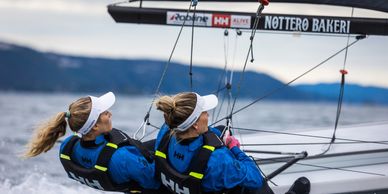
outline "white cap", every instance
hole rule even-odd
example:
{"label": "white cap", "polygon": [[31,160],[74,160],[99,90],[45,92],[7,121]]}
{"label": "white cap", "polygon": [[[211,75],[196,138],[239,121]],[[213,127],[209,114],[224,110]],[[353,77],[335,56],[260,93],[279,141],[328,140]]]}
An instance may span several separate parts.
{"label": "white cap", "polygon": [[200,96],[199,94],[195,93],[197,98],[196,105],[196,106],[190,116],[182,123],[175,129],[179,131],[184,131],[191,127],[198,119],[200,117],[201,113],[212,109],[216,107],[218,103],[218,98],[214,95],[213,94],[204,96]]}
{"label": "white cap", "polygon": [[109,92],[99,97],[89,96],[91,99],[92,104],[91,111],[86,122],[78,132],[79,134],[84,135],[88,133],[93,127],[96,123],[98,119],[100,114],[110,108],[115,102],[115,95],[111,92]]}

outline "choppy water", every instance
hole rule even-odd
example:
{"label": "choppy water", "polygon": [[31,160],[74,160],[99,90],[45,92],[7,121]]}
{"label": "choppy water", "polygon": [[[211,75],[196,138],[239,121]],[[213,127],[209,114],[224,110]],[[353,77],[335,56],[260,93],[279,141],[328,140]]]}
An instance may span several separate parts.
{"label": "choppy water", "polygon": [[[102,193],[88,188],[68,179],[58,159],[58,144],[52,150],[33,159],[23,160],[19,157],[32,133],[34,127],[57,112],[67,110],[67,105],[85,94],[48,94],[26,93],[8,93],[0,92],[0,194],[45,193],[67,194],[72,193]],[[261,102],[246,110],[242,111],[233,118],[235,126],[250,128],[276,130],[299,129],[333,126],[336,112],[336,104],[324,103],[267,102]],[[114,127],[123,129],[130,134],[139,127],[151,102],[151,97],[117,96],[116,103],[112,109]],[[388,106],[351,105],[345,104],[341,116],[340,125],[345,125],[371,122],[388,121]],[[163,122],[160,112],[152,111],[151,116],[151,122],[158,126]],[[240,107],[250,102],[249,100],[241,100],[236,107]],[[153,133],[149,138],[154,137],[157,133]],[[147,132],[152,131],[151,127]]]}

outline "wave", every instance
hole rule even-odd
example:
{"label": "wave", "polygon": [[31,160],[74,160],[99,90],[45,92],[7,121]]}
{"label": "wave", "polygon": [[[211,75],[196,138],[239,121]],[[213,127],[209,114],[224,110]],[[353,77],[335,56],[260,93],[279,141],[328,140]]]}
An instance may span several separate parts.
{"label": "wave", "polygon": [[82,185],[75,182],[72,184],[64,184],[60,182],[57,182],[49,177],[36,173],[25,176],[19,184],[12,184],[9,179],[1,180],[0,183],[0,193],[5,194],[26,194],[24,193],[35,194],[47,193],[58,194],[74,194],[78,193],[89,194],[93,194],[114,193],[112,192],[105,192],[93,189]]}

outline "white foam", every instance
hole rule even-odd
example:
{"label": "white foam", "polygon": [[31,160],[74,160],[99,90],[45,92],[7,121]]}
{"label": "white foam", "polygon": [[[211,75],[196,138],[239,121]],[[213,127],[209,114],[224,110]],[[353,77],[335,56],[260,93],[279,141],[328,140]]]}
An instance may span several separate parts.
{"label": "white foam", "polygon": [[72,194],[79,193],[86,194],[107,193],[97,190],[93,189],[75,182],[71,185],[63,185],[60,183],[56,182],[52,179],[43,175],[35,173],[27,176],[23,180],[20,184],[12,185],[8,179],[4,181],[0,182],[0,194],[23,194],[27,193],[32,194],[53,193],[58,194]]}

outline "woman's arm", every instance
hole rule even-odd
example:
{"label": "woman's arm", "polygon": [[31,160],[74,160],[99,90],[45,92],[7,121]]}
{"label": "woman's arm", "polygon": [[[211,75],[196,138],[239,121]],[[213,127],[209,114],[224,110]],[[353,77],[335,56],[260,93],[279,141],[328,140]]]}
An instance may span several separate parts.
{"label": "woman's arm", "polygon": [[242,152],[239,148],[235,147],[229,150],[225,147],[218,149],[214,151],[209,160],[207,169],[206,174],[202,183],[203,190],[207,192],[212,191],[219,191],[226,188],[229,189],[238,186],[246,187],[250,189],[258,189],[262,186],[263,182],[263,178],[261,175],[259,170],[254,161]]}
{"label": "woman's arm", "polygon": [[140,152],[136,147],[132,146],[126,146],[119,148],[113,155],[109,167],[112,178],[115,182],[119,184],[134,180],[139,183],[143,187],[149,189],[155,189],[159,188],[160,184],[154,176],[155,172],[155,167],[154,163],[150,163],[142,156]]}

